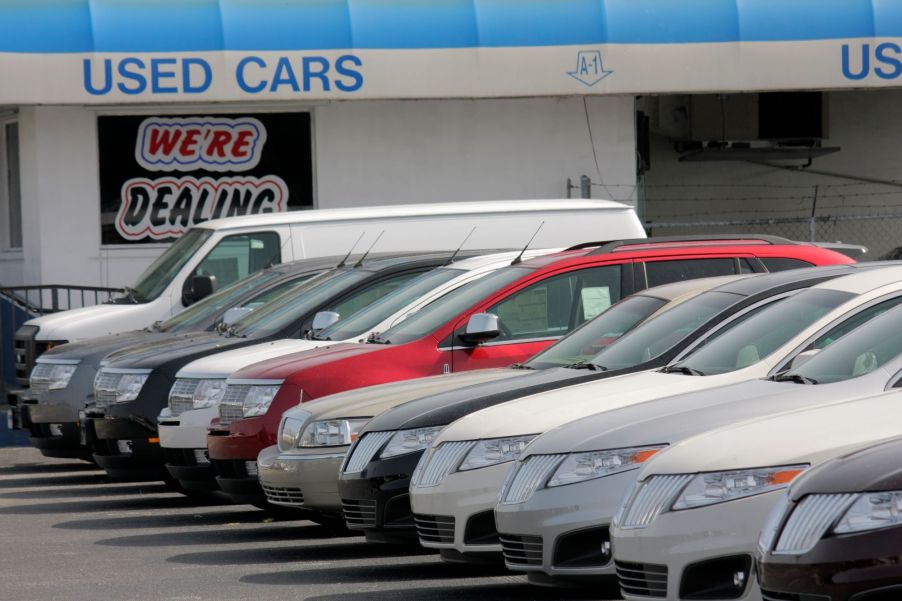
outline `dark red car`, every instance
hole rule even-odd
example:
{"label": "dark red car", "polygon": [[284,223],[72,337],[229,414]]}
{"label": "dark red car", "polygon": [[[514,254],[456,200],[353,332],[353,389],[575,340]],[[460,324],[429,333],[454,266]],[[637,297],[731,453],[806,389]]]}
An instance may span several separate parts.
{"label": "dark red car", "polygon": [[209,456],[221,488],[237,502],[266,503],[255,472],[258,452],[274,443],[282,413],[292,406],[338,392],[366,386],[445,373],[505,366],[527,359],[622,297],[652,286],[699,277],[772,271],[799,267],[853,262],[848,257],[811,245],[779,239],[749,236],[701,239],[691,238],[619,242],[580,248],[519,263],[497,271],[447,295],[365,344],[340,344],[257,363],[233,374],[221,405],[219,424],[212,425],[208,439]]}

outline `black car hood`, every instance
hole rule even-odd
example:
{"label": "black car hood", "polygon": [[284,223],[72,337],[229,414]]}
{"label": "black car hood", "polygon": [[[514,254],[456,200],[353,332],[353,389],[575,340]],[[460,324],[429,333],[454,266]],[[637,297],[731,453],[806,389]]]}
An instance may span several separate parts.
{"label": "black car hood", "polygon": [[809,494],[873,492],[880,491],[902,491],[902,438],[897,438],[829,460],[814,468],[797,481],[791,489],[791,496],[795,501]]}
{"label": "black car hood", "polygon": [[265,341],[267,338],[249,338],[227,337],[208,332],[171,335],[148,344],[133,345],[109,355],[104,363],[104,367],[134,369],[154,369],[171,362],[182,362],[186,360],[247,345]]}

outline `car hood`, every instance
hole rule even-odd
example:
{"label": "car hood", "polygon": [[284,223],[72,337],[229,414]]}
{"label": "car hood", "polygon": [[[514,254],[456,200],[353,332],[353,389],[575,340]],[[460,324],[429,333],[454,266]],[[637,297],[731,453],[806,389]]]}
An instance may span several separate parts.
{"label": "car hood", "polygon": [[465,386],[510,378],[516,376],[517,370],[505,368],[496,368],[427,377],[361,388],[326,396],[299,407],[290,410],[284,415],[300,417],[308,415],[310,420],[330,419],[342,417],[370,417],[403,403],[422,397]]}
{"label": "car hood", "polygon": [[72,341],[90,338],[132,330],[136,327],[150,325],[154,320],[167,318],[169,313],[149,314],[146,304],[101,304],[88,307],[73,309],[42,316],[29,320],[24,324],[40,327],[38,334],[40,340],[65,340]]}
{"label": "car hood", "polygon": [[146,344],[133,345],[120,350],[107,356],[104,362],[104,367],[119,368],[133,368],[152,369],[174,360],[183,359],[194,355],[219,352],[238,346],[246,346],[253,343],[247,339],[221,336],[211,332],[172,334],[167,339],[162,339]]}
{"label": "car hood", "polygon": [[392,349],[391,345],[351,343],[337,343],[322,347],[293,353],[265,360],[243,368],[233,373],[230,378],[237,379],[274,379],[283,380],[303,369],[315,368],[336,361],[371,354],[384,349]]}
{"label": "car hood", "polygon": [[170,334],[140,330],[133,330],[120,333],[68,343],[54,348],[42,354],[38,360],[40,362],[52,362],[56,360],[63,360],[67,361],[78,360],[84,363],[99,364],[100,360],[112,353],[121,349],[135,345],[152,343],[161,340],[167,340],[171,338]]}
{"label": "car hood", "polygon": [[434,446],[449,441],[473,440],[542,433],[564,424],[593,414],[675,394],[695,392],[731,383],[762,377],[768,368],[760,363],[731,373],[707,376],[692,376],[654,371],[623,375],[601,381],[585,383],[535,395],[488,408],[469,415],[450,425],[435,439]]}
{"label": "car hood", "polygon": [[827,459],[899,434],[902,417],[902,392],[895,390],[862,399],[838,402],[827,406],[793,411],[733,424],[694,436],[675,445],[651,459],[639,473],[640,480],[655,474],[676,474],[721,471],[749,468],[799,464],[816,464]]}
{"label": "car hood", "polygon": [[405,403],[376,416],[361,432],[395,430],[424,427],[443,426],[479,410],[543,391],[555,389],[592,379],[598,379],[598,372],[560,368],[554,368],[538,371],[504,368],[512,373],[510,378],[458,388]]}
{"label": "car hood", "polygon": [[330,343],[322,341],[299,339],[281,339],[207,355],[183,366],[176,376],[180,378],[227,378],[237,371],[247,366],[270,359],[298,352],[315,349]]}
{"label": "car hood", "polygon": [[791,497],[797,501],[808,494],[827,493],[851,493],[902,490],[902,438],[896,438],[889,441],[838,457],[824,463],[802,476],[791,488]]}

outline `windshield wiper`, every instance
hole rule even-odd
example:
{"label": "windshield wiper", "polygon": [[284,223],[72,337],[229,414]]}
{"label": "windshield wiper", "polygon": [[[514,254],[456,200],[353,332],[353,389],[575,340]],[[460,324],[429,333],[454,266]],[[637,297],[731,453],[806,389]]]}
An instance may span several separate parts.
{"label": "windshield wiper", "polygon": [[679,373],[684,375],[695,376],[704,376],[704,373],[696,369],[686,366],[677,365],[673,365],[664,368],[663,373]]}
{"label": "windshield wiper", "polygon": [[140,304],[141,300],[136,289],[126,286],[122,288],[124,295],[117,298],[117,300],[127,300],[135,304]]}
{"label": "windshield wiper", "polygon": [[583,360],[565,366],[563,367],[570,369],[584,369],[594,371],[606,371],[607,368],[593,363],[587,360]]}
{"label": "windshield wiper", "polygon": [[152,332],[159,332],[163,331],[161,327],[162,323],[162,320],[157,320],[145,329],[145,331]]}
{"label": "windshield wiper", "polygon": [[536,368],[530,366],[523,363],[515,363],[510,365],[511,370],[512,369],[523,370],[535,370]]}
{"label": "windshield wiper", "polygon": [[367,343],[374,344],[391,344],[391,341],[382,337],[377,333],[373,332],[366,340]]}
{"label": "windshield wiper", "polygon": [[799,374],[785,373],[774,376],[773,380],[779,382],[791,382],[806,385],[817,385],[819,381]]}
{"label": "windshield wiper", "polygon": [[233,337],[246,338],[247,336],[246,334],[242,335],[238,333],[236,326],[232,325],[227,328],[223,334],[227,337]]}

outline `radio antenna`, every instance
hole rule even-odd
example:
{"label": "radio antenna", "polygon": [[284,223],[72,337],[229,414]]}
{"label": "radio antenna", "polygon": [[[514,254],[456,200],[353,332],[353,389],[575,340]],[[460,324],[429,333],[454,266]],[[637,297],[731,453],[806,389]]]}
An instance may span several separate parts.
{"label": "radio antenna", "polygon": [[523,255],[529,247],[532,242],[544,225],[544,221],[543,221],[523,248],[517,257],[512,261],[510,265],[516,265],[522,262]]}
{"label": "radio antenna", "polygon": [[337,268],[344,267],[348,259],[351,255],[358,244],[365,234],[367,232],[363,231],[360,235],[346,255],[336,267]]}
{"label": "radio antenna", "polygon": [[451,256],[445,264],[444,266],[451,265],[462,249],[464,245],[476,230],[478,226],[474,226]]}
{"label": "radio antenna", "polygon": [[373,248],[378,242],[381,238],[384,233],[384,229],[377,237],[361,258],[355,263],[354,268],[360,267]]}

